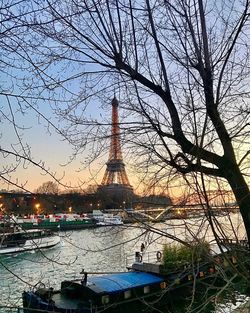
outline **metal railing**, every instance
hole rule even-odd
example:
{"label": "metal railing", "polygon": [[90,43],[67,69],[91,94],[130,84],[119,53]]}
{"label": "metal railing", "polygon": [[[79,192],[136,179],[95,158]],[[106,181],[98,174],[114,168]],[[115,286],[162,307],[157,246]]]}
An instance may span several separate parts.
{"label": "metal railing", "polygon": [[148,263],[157,264],[161,263],[162,259],[162,253],[161,251],[157,251],[143,252],[136,251],[133,255],[128,255],[126,258],[126,266],[129,267],[134,263]]}

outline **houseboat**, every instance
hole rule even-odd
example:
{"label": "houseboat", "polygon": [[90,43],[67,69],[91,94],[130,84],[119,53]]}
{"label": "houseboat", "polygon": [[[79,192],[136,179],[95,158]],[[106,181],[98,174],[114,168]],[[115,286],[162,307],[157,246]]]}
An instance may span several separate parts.
{"label": "houseboat", "polygon": [[111,313],[126,312],[138,312],[139,307],[154,303],[158,305],[167,296],[168,300],[170,294],[187,287],[192,291],[193,280],[197,281],[216,276],[214,275],[216,271],[214,264],[203,263],[203,265],[197,264],[193,267],[184,267],[174,272],[165,272],[161,261],[162,253],[158,251],[155,255],[156,259],[154,263],[144,262],[142,253],[137,252],[134,263],[129,267],[127,272],[109,273],[88,273],[83,271],[79,279],[73,280],[65,280],[61,282],[61,288],[57,290],[51,288],[39,287],[34,290],[24,291],[22,295],[23,301],[23,313],[40,312],[81,313],[113,312]]}
{"label": "houseboat", "polygon": [[92,216],[93,218],[96,222],[96,226],[118,226],[123,225],[123,222],[120,216],[119,215],[115,215],[111,213],[103,213],[102,211],[98,210],[93,210]]}
{"label": "houseboat", "polygon": [[1,227],[0,234],[0,255],[11,254],[16,253],[33,250],[48,248],[52,247],[60,243],[60,238],[59,233],[55,233],[49,230],[34,229],[28,230],[24,230],[20,229],[16,224],[14,227],[6,227],[8,226]]}
{"label": "houseboat", "polygon": [[35,312],[43,311],[50,312],[59,312],[64,313],[68,312],[77,313],[90,313],[107,311],[112,312],[117,312],[117,305],[126,305],[133,301],[139,298],[137,297],[146,298],[158,293],[165,286],[164,279],[153,274],[140,272],[126,272],[122,273],[118,273],[94,276],[86,278],[87,272],[84,279],[77,281],[63,281],[61,284],[61,289],[57,290],[40,288],[35,291],[25,291],[23,294],[23,303],[24,313],[33,312],[32,309],[39,310]]}
{"label": "houseboat", "polygon": [[59,229],[62,231],[75,230],[81,229],[92,228],[96,226],[96,222],[93,218],[89,218],[87,215],[81,216],[77,214],[65,214],[60,214],[44,216],[46,215],[34,216],[23,218],[17,219],[17,223],[24,229],[47,229],[55,231]]}

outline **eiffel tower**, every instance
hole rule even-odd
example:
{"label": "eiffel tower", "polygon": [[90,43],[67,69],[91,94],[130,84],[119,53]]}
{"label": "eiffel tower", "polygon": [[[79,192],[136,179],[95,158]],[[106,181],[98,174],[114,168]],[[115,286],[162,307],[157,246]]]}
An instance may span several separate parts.
{"label": "eiffel tower", "polygon": [[112,122],[111,139],[111,143],[109,153],[109,158],[106,164],[107,166],[99,189],[106,192],[110,194],[123,195],[123,199],[127,198],[133,194],[133,188],[130,184],[125,169],[125,165],[123,161],[121,146],[120,135],[120,131],[118,113],[118,100],[114,97],[112,101]]}

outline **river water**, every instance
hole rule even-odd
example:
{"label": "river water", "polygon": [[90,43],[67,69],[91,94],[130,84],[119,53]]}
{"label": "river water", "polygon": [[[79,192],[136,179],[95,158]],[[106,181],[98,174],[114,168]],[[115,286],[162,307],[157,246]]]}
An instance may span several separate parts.
{"label": "river water", "polygon": [[[141,242],[145,242],[148,251],[155,251],[162,250],[163,245],[172,241],[169,237],[174,236],[184,240],[192,240],[192,236],[206,236],[206,240],[211,240],[212,236],[211,231],[201,217],[200,219],[176,220],[167,221],[166,223],[152,224],[148,225],[132,224],[116,227],[105,227],[92,229],[88,229],[61,233],[61,244],[53,248],[41,251],[20,253],[16,255],[6,256],[0,258],[0,313],[12,313],[17,312],[17,307],[22,305],[21,296],[22,292],[39,282],[43,282],[46,286],[59,287],[62,280],[68,279],[81,278],[80,273],[83,269],[88,272],[117,271],[126,271],[126,266],[131,264],[135,251],[140,251]],[[226,217],[218,217],[219,221],[228,236],[232,231],[231,225],[234,225],[234,230],[239,237],[244,237],[244,230],[239,214],[231,214],[230,220]],[[225,305],[219,304],[214,312],[231,312],[235,305],[228,303]],[[239,294],[237,304],[238,305],[244,297]]]}

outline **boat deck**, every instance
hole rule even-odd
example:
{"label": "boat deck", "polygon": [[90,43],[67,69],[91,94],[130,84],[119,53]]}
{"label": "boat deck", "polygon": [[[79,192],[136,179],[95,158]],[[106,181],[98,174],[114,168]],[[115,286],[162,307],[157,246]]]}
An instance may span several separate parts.
{"label": "boat deck", "polygon": [[83,302],[83,301],[65,296],[63,293],[59,292],[52,295],[51,300],[54,301],[54,302],[59,309],[73,310],[86,307],[86,302]]}

